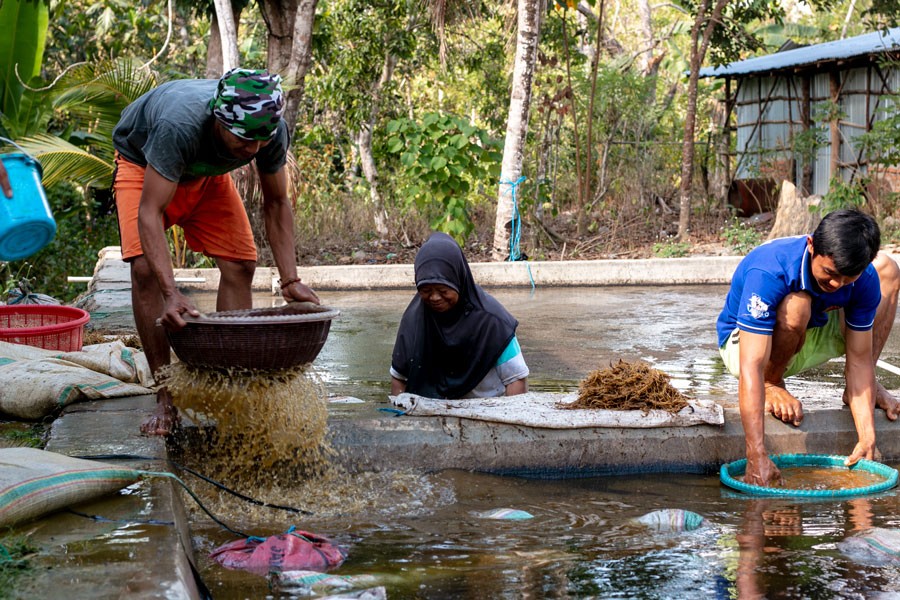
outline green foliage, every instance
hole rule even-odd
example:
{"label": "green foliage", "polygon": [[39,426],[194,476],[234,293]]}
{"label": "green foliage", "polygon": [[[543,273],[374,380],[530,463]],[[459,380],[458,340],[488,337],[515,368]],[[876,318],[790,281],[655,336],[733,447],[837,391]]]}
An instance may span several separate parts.
{"label": "green foliage", "polygon": [[[397,59],[412,59],[416,46],[416,38],[411,26],[415,19],[414,6],[403,0],[383,0],[376,2],[365,0],[345,0],[340,2],[327,2],[317,16],[314,56],[319,63],[328,66],[310,81],[309,89],[328,107],[339,111],[348,130],[356,131],[371,119],[373,96],[371,91],[379,81],[387,56]],[[384,99],[390,93],[389,89],[380,92]]]}
{"label": "green foliage", "polygon": [[387,132],[390,136],[385,144],[386,153],[399,157],[400,169],[407,185],[401,189],[407,207],[416,206],[421,210],[432,210],[431,226],[434,230],[446,232],[462,244],[473,228],[469,213],[469,204],[478,184],[489,184],[491,179],[498,177],[501,157],[499,142],[491,138],[486,130],[476,127],[464,119],[446,114],[428,113],[419,121],[403,118],[388,122]]}
{"label": "green foliage", "polygon": [[805,130],[795,134],[792,140],[792,152],[797,161],[802,165],[809,165],[814,163],[818,149],[825,143],[825,131],[823,127],[812,126]]}
{"label": "green foliage", "polygon": [[[149,0],[51,0],[49,40],[46,56],[47,70],[58,73],[73,64],[84,62],[98,62],[124,56],[139,57],[145,60],[153,56],[163,45],[168,29],[167,2],[157,2]],[[184,28],[183,38],[189,40],[196,19],[187,19],[190,7],[176,6],[176,21],[173,25],[177,30],[180,21]],[[177,60],[179,53],[176,49],[172,58]],[[185,44],[178,42],[182,50]]]}
{"label": "green foliage", "polygon": [[30,82],[39,74],[46,40],[49,10],[49,2],[45,0],[6,0],[0,3],[0,31],[4,31],[0,38],[0,113],[3,117],[3,126],[0,133],[17,136],[21,107],[20,103],[24,87],[19,81]]}
{"label": "green foliage", "polygon": [[47,190],[48,198],[57,226],[57,233],[53,241],[45,248],[28,259],[0,264],[0,282],[16,282],[23,276],[31,279],[33,291],[51,296],[68,303],[85,290],[83,283],[67,283],[67,276],[90,276],[96,264],[98,252],[102,247],[119,245],[118,227],[115,215],[107,208],[100,206],[96,200],[87,200],[72,184],[59,184]]}
{"label": "green foliage", "polygon": [[44,169],[44,183],[48,188],[63,180],[77,183],[86,187],[108,188],[111,183],[114,154],[112,132],[124,108],[134,100],[157,85],[160,81],[153,72],[140,68],[134,61],[126,60],[83,65],[69,72],[50,90],[42,93],[50,98],[54,116],[51,132],[36,134],[16,140],[27,151],[39,159]]}
{"label": "green foliage", "polygon": [[[764,0],[747,0],[742,2],[728,2],[725,6],[718,24],[713,30],[710,40],[709,57],[714,65],[720,65],[743,58],[745,54],[762,48],[762,39],[759,33],[752,30],[749,26],[762,22],[774,21],[779,23],[783,20],[785,11],[781,3]],[[690,12],[692,18],[696,19],[701,6],[705,8],[704,28],[709,19],[712,2],[702,2],[698,0],[682,0],[681,4]]]}
{"label": "green foliage", "polygon": [[47,426],[41,423],[25,423],[16,421],[7,423],[0,424],[0,438],[5,442],[0,442],[0,446],[42,448],[45,444],[45,440],[48,432]]}
{"label": "green foliage", "polygon": [[[881,109],[881,118],[873,123],[871,130],[859,136],[857,141],[871,163],[884,167],[892,167],[900,165],[900,113],[897,109],[896,100],[889,102],[888,106]],[[900,69],[900,65],[894,63],[893,68]]]}
{"label": "green foliage", "polygon": [[655,257],[662,258],[678,258],[687,256],[690,252],[691,244],[684,242],[666,241],[668,242],[658,242],[654,244],[652,249]]}
{"label": "green foliage", "polygon": [[0,590],[17,590],[17,584],[21,578],[27,576],[32,567],[27,559],[29,555],[36,553],[39,549],[31,543],[28,537],[23,535],[8,535],[0,536]]}
{"label": "green foliage", "polygon": [[[822,201],[818,209],[824,214],[837,210],[845,208],[860,208],[865,205],[866,201],[865,191],[866,179],[862,178],[856,180],[852,183],[847,183],[838,177],[833,177],[830,182],[828,192],[823,196]],[[815,210],[812,206],[809,210]]]}
{"label": "green foliage", "polygon": [[763,241],[761,233],[746,223],[742,222],[737,219],[734,219],[722,229],[721,236],[733,251],[741,255],[745,255]]}
{"label": "green foliage", "polygon": [[897,0],[871,0],[869,7],[863,9],[862,13],[863,21],[868,29],[872,30],[889,28],[897,26],[900,18],[900,10],[898,10],[898,5]]}

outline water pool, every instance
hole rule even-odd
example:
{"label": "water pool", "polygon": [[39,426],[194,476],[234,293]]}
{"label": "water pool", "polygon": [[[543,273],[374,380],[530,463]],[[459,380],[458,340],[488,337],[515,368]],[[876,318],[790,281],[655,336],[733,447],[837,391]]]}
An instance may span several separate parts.
{"label": "water pool", "polygon": [[[869,566],[842,554],[835,544],[867,527],[898,528],[896,491],[869,498],[827,502],[745,499],[721,486],[716,474],[658,474],[558,480],[541,480],[453,471],[423,475],[417,488],[391,490],[363,512],[291,520],[281,514],[242,525],[258,535],[281,533],[291,525],[331,537],[351,552],[336,574],[372,574],[381,576],[390,598],[694,598],[698,597],[867,598],[900,594],[900,571],[897,566]],[[672,375],[673,385],[698,397],[736,406],[736,381],[721,368],[715,347],[714,326],[726,286],[680,286],[663,289],[633,287],[529,290],[515,289],[491,290],[520,321],[519,338],[531,372],[531,389],[558,391],[574,390],[586,373],[618,359],[645,360]],[[412,292],[321,292],[322,301],[343,311],[315,365],[331,396],[353,396],[366,401],[359,405],[341,405],[334,410],[370,413],[387,403],[389,361],[397,325]],[[238,571],[228,571],[204,558],[211,549],[235,538],[201,516],[192,518],[192,532],[203,578],[217,599],[299,597],[296,591],[271,589],[265,578]],[[840,406],[841,364],[830,364],[809,376],[789,379],[788,385],[807,406]],[[702,515],[710,526],[691,532],[656,532],[635,525],[629,520],[658,509],[685,509]],[[525,522],[482,519],[475,514],[495,508],[519,508],[535,515]],[[895,332],[881,357],[896,365],[900,344]],[[196,296],[200,310],[211,310],[212,295]],[[898,378],[879,373],[888,389],[900,387]],[[257,295],[256,306],[273,302],[270,295]],[[398,467],[415,462],[398,455]]]}
{"label": "water pool", "polygon": [[[421,503],[414,509],[398,494],[395,505],[384,505],[362,514],[278,522],[280,515],[260,527],[259,535],[278,533],[290,524],[331,537],[349,549],[348,559],[335,573],[343,575],[372,574],[380,577],[389,598],[788,598],[870,598],[900,594],[900,565],[869,566],[839,552],[836,543],[869,527],[894,528],[900,526],[896,491],[872,497],[826,502],[749,499],[726,490],[713,475],[642,475],[550,481],[450,471],[431,475]],[[264,577],[225,569],[203,557],[215,546],[234,538],[209,523],[198,519],[191,525],[203,577],[217,599],[301,597],[289,589],[271,589]],[[675,508],[688,510],[704,516],[705,526],[690,532],[659,532],[630,521],[651,511]],[[526,510],[534,519],[511,521],[482,519],[477,514],[499,507]]]}

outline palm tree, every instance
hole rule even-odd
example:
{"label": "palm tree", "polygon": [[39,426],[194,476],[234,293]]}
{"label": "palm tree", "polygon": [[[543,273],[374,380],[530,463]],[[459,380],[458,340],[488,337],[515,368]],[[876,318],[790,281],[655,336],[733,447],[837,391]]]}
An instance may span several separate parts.
{"label": "palm tree", "polygon": [[15,141],[41,162],[44,170],[44,185],[48,187],[60,181],[70,181],[86,188],[95,187],[100,188],[109,187],[114,167],[114,151],[112,143],[112,133],[124,107],[159,84],[159,78],[155,73],[128,58],[119,61],[80,65],[66,73],[57,81],[43,89],[26,89],[22,103],[41,108],[46,114],[32,117],[31,121],[51,124],[49,133],[45,127],[31,128]]}

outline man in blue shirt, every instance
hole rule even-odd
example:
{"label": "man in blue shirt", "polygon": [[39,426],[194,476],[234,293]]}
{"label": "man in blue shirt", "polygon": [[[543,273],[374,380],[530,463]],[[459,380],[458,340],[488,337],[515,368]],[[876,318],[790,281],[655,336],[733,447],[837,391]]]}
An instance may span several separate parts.
{"label": "man in blue shirt", "polygon": [[847,462],[852,465],[862,458],[872,459],[875,451],[874,406],[884,409],[888,419],[895,420],[900,414],[900,404],[875,378],[874,366],[885,344],[895,318],[900,281],[900,269],[891,258],[878,252],[881,234],[874,218],[859,211],[846,209],[827,214],[812,235],[772,240],[751,251],[739,264],[717,324],[718,343],[724,363],[739,380],[739,405],[746,444],[747,464],[745,482],[763,486],[780,480],[780,473],[769,458],[764,444],[764,416],[767,411],[787,423],[799,426],[803,417],[801,402],[786,390],[784,378],[846,353],[844,402],[850,406],[859,440]]}

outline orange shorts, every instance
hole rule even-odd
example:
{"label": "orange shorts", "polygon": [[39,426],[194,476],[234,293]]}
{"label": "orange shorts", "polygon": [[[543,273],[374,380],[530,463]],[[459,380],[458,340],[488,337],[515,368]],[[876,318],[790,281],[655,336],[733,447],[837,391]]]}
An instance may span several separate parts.
{"label": "orange shorts", "polygon": [[[177,225],[183,229],[186,241],[191,250],[211,257],[234,261],[243,260],[257,261],[257,253],[250,224],[242,201],[229,174],[219,176],[203,177],[191,181],[179,183],[174,196],[164,213],[164,228]],[[117,208],[123,260],[128,260],[143,255],[138,228],[138,212],[143,186],[145,168],[130,162],[117,155],[113,189]]]}

